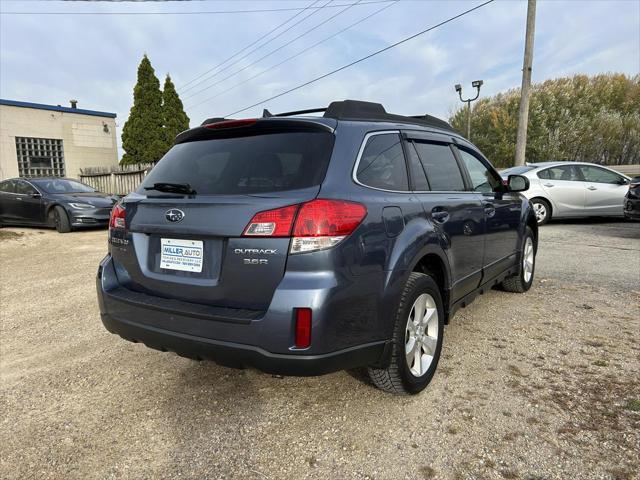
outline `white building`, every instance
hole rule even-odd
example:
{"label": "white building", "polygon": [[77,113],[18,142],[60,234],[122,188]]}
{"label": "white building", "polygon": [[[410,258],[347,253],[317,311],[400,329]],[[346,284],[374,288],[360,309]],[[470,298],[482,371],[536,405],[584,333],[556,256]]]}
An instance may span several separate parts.
{"label": "white building", "polygon": [[0,99],[0,180],[15,177],[55,176],[78,177],[80,168],[93,167],[116,166],[118,162],[116,135],[115,113],[78,109],[75,101],[71,101],[71,107],[56,106]]}

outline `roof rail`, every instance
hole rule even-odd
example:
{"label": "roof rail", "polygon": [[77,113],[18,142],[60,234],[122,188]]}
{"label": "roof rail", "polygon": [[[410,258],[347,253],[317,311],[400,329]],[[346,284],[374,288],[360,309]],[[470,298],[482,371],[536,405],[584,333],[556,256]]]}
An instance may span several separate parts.
{"label": "roof rail", "polygon": [[404,123],[434,127],[454,131],[449,123],[436,117],[430,115],[412,116],[405,116],[387,113],[382,104],[377,103],[349,100],[331,102],[324,115],[326,117],[345,120],[367,120]]}

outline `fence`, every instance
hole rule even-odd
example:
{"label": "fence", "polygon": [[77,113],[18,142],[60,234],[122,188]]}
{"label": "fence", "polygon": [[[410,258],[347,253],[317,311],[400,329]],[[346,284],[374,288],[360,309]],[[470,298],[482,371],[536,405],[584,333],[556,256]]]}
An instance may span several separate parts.
{"label": "fence", "polygon": [[153,164],[137,164],[133,165],[125,165],[109,168],[97,167],[81,168],[79,177],[81,181],[89,185],[102,192],[115,195],[126,195],[136,189],[153,166]]}

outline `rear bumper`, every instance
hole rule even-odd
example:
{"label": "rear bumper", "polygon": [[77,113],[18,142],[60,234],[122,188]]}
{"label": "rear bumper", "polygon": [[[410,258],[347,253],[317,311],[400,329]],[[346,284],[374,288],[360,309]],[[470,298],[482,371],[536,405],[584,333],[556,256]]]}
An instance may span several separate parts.
{"label": "rear bumper", "polygon": [[222,365],[235,368],[253,367],[267,373],[297,376],[314,376],[376,363],[384,353],[385,342],[375,342],[325,354],[311,355],[275,354],[254,346],[214,340],[139,324],[129,320],[119,320],[108,314],[101,313],[102,321],[107,330],[129,341],[143,343],[148,347],[165,352],[172,351],[182,356],[199,360],[211,360]]}
{"label": "rear bumper", "polygon": [[[302,350],[282,347],[279,352],[268,347],[276,342],[288,345],[289,339],[283,339],[283,330],[289,330],[290,320],[284,326],[282,317],[274,313],[243,310],[228,312],[232,309],[210,307],[156,297],[128,290],[118,284],[111,257],[107,256],[100,266],[97,279],[97,289],[102,321],[108,331],[132,342],[140,342],[151,348],[163,351],[170,351],[189,358],[211,360],[222,365],[238,368],[251,367],[268,373],[299,376],[319,375],[346,369],[370,365],[382,365],[388,356],[390,342],[373,338],[360,338],[357,345],[351,345],[331,351],[327,348]],[[321,337],[327,331],[313,321],[312,343],[327,345]]]}

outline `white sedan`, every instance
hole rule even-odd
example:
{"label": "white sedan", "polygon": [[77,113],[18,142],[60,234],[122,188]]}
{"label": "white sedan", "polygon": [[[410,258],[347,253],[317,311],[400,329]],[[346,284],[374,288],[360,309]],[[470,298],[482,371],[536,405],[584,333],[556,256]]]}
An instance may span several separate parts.
{"label": "white sedan", "polygon": [[627,192],[630,178],[606,167],[589,163],[575,162],[541,162],[518,166],[502,170],[501,174],[505,179],[514,174],[526,176],[530,182],[530,188],[522,193],[531,201],[539,225],[543,225],[552,218],[599,216],[623,216],[624,197]]}

